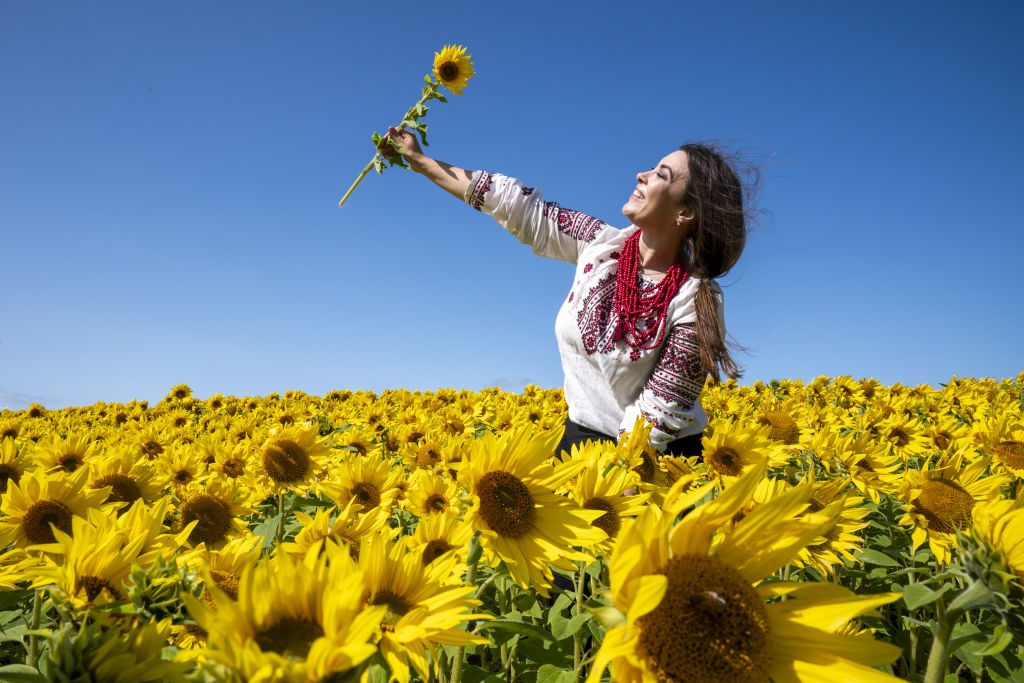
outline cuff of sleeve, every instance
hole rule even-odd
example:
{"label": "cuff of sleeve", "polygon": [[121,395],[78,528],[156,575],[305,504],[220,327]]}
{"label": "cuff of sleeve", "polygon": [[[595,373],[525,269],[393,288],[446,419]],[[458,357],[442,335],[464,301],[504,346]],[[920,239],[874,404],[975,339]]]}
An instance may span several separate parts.
{"label": "cuff of sleeve", "polygon": [[492,189],[494,174],[489,172],[480,170],[474,172],[464,198],[465,202],[478,211],[482,211],[485,203],[487,193]]}

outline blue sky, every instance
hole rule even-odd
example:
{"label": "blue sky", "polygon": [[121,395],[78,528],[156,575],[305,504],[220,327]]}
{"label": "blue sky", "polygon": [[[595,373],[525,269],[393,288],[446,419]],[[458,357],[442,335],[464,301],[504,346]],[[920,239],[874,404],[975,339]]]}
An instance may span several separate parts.
{"label": "blue sky", "polygon": [[572,280],[571,266],[538,258],[488,219],[406,170],[369,175],[341,210],[337,201],[372,154],[368,135],[397,121],[416,98],[435,51],[452,42],[467,45],[478,72],[462,95],[430,109],[427,152],[459,166],[504,172],[542,189],[546,198],[625,227],[621,210],[638,172],[687,140],[717,141],[762,167],[759,218],[740,263],[723,279],[729,332],[751,352],[738,355],[748,381],[846,374],[892,382],[938,384],[953,376],[1010,377],[1024,369],[1021,260],[1024,222],[1015,208],[1024,156],[1022,6],[1012,2],[678,3],[362,3],[358,2],[4,3],[0,10],[0,240],[3,256],[0,328],[0,408],[22,409],[35,400],[49,407],[160,398],[181,381],[203,398],[217,392],[243,396],[295,389],[318,395],[334,389],[561,386],[562,375],[553,333],[554,316]]}

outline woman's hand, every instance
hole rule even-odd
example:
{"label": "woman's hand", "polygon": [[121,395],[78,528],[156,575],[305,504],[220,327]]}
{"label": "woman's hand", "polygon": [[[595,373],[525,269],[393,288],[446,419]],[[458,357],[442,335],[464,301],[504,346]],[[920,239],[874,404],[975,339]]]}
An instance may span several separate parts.
{"label": "woman's hand", "polygon": [[395,148],[401,149],[401,155],[414,171],[420,172],[422,165],[422,161],[426,158],[414,132],[407,130],[399,130],[392,125],[377,147],[382,154],[389,157],[394,156],[393,152]]}

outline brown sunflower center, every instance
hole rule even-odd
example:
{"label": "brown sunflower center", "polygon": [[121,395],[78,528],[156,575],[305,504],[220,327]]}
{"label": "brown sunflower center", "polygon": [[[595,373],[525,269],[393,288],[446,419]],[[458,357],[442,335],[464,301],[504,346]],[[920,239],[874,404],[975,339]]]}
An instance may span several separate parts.
{"label": "brown sunflower center", "polygon": [[534,502],[528,488],[518,477],[503,471],[493,471],[485,474],[477,484],[476,491],[480,501],[480,515],[491,528],[501,536],[512,538],[517,538],[527,533],[532,526],[535,516]]}
{"label": "brown sunflower center", "polygon": [[268,476],[278,483],[297,483],[303,480],[311,468],[312,462],[307,452],[300,445],[289,439],[277,439],[263,449],[263,464]]}
{"label": "brown sunflower center", "polygon": [[1007,466],[1016,469],[1020,469],[1024,468],[1024,443],[1017,441],[1001,441],[994,449],[997,456],[1004,461]]}
{"label": "brown sunflower center", "polygon": [[443,555],[455,547],[441,539],[435,539],[427,543],[422,553],[422,562],[424,566],[428,565],[439,557]]}
{"label": "brown sunflower center", "polygon": [[74,472],[83,464],[84,458],[79,453],[65,453],[58,459],[57,464],[59,468],[66,472]]}
{"label": "brown sunflower center", "polygon": [[386,605],[387,611],[381,623],[382,630],[389,631],[394,631],[396,623],[413,607],[405,601],[402,597],[390,591],[383,590],[377,592],[369,604],[376,605]]}
{"label": "brown sunflower center", "polygon": [[593,521],[592,525],[597,527],[604,531],[610,539],[616,537],[621,528],[621,521],[613,505],[603,498],[593,498],[583,503],[583,508],[591,510],[601,510],[605,513]]}
{"label": "brown sunflower center", "polygon": [[182,523],[187,525],[194,521],[198,522],[189,535],[189,540],[194,546],[204,541],[208,546],[212,546],[224,540],[231,527],[232,517],[229,506],[221,500],[208,494],[200,494],[188,500],[182,508]]}
{"label": "brown sunflower center", "polygon": [[[122,474],[115,473],[104,476],[94,481],[93,488],[98,488],[111,487],[111,491],[105,502],[124,502],[130,504],[142,497],[141,491],[136,481],[129,476]],[[127,506],[121,509],[127,509]]]}
{"label": "brown sunflower center", "polygon": [[352,489],[352,495],[363,508],[364,512],[375,509],[380,505],[381,499],[381,492],[376,486],[368,482],[358,482]]}
{"label": "brown sunflower center", "polygon": [[71,523],[72,515],[70,509],[59,501],[46,499],[35,502],[28,510],[23,517],[22,528],[30,542],[34,544],[54,543],[56,539],[50,526],[51,525],[69,535],[73,532]]}
{"label": "brown sunflower center", "polygon": [[421,469],[432,469],[441,459],[441,454],[434,445],[425,444],[417,450],[416,466]]}
{"label": "brown sunflower center", "polygon": [[240,476],[244,473],[244,465],[240,460],[234,459],[229,459],[222,465],[222,472],[227,476],[231,478],[236,478]]}
{"label": "brown sunflower center", "polygon": [[448,506],[448,501],[442,494],[435,493],[428,498],[425,504],[425,508],[429,511],[436,512],[443,512]]}
{"label": "brown sunflower center", "polygon": [[769,437],[774,440],[788,445],[797,443],[799,439],[799,428],[793,418],[786,413],[781,411],[770,411],[762,415],[758,420],[759,424],[769,426]]}
{"label": "brown sunflower center", "polygon": [[928,522],[931,530],[941,533],[951,533],[967,527],[971,520],[971,512],[975,502],[972,496],[956,482],[942,479],[932,479],[924,482],[921,486],[921,493],[915,501],[915,505]]}
{"label": "brown sunflower center", "polygon": [[948,449],[953,439],[952,435],[944,431],[934,433],[933,437],[933,441],[937,448],[943,451]]}
{"label": "brown sunflower center", "polygon": [[216,569],[212,569],[211,576],[215,585],[233,600],[237,601],[239,585],[238,577],[232,573]]}
{"label": "brown sunflower center", "polygon": [[640,476],[641,482],[645,483],[649,483],[653,482],[656,470],[656,464],[654,458],[646,452],[641,452],[641,462],[632,470]]}
{"label": "brown sunflower center", "polygon": [[904,447],[910,443],[911,438],[909,433],[905,430],[899,427],[893,427],[889,432],[889,441],[900,447]]}
{"label": "brown sunflower center", "polygon": [[149,440],[141,445],[141,449],[148,459],[153,459],[162,453],[164,449],[161,444],[160,444],[154,440]]}
{"label": "brown sunflower center", "polygon": [[87,601],[91,603],[105,591],[111,600],[116,601],[122,599],[118,588],[105,579],[93,576],[79,576],[75,583],[75,594],[85,589]]}
{"label": "brown sunflower center", "polygon": [[319,623],[308,619],[285,618],[255,633],[254,639],[262,651],[272,651],[284,657],[297,661],[301,661],[305,659],[313,642],[324,635],[324,631]]}
{"label": "brown sunflower center", "polygon": [[731,447],[725,446],[721,446],[713,451],[707,459],[714,470],[719,474],[725,476],[738,476],[742,471],[743,461],[739,453]]}
{"label": "brown sunflower center", "polygon": [[693,681],[740,683],[766,680],[773,661],[773,642],[763,601],[737,570],[710,556],[680,556],[670,560],[659,572],[667,577],[667,591],[658,607],[638,620],[641,630],[640,645],[656,671],[659,681],[678,683]]}
{"label": "brown sunflower center", "polygon": [[6,492],[9,481],[17,484],[20,480],[21,472],[9,464],[0,464],[0,494],[5,493]]}
{"label": "brown sunflower center", "polygon": [[182,486],[188,484],[194,479],[194,475],[188,469],[183,469],[176,472],[173,477],[173,481],[177,484]]}

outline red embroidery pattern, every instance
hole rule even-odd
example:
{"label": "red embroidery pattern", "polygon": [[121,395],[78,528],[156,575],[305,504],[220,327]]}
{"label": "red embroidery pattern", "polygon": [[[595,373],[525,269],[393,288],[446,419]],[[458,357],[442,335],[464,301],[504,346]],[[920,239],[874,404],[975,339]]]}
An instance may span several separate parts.
{"label": "red embroidery pattern", "polygon": [[490,172],[482,171],[480,176],[472,189],[470,196],[467,203],[474,208],[479,211],[484,203],[485,195],[491,188],[491,182],[494,174]]}
{"label": "red embroidery pattern", "polygon": [[584,268],[584,273],[589,273],[593,268],[593,264],[589,263],[587,263]]}
{"label": "red embroidery pattern", "polygon": [[686,407],[692,406],[699,396],[705,380],[705,373],[702,366],[694,328],[689,324],[681,324],[675,326],[668,334],[659,360],[651,376],[645,385],[645,389],[666,402]]}
{"label": "red embroidery pattern", "polygon": [[658,419],[656,416],[643,410],[639,410],[640,413],[648,422],[653,423],[653,427],[664,433],[674,437],[678,434],[680,430],[668,427],[663,420]]}
{"label": "red embroidery pattern", "polygon": [[578,211],[562,208],[555,202],[545,202],[543,213],[544,218],[555,214],[559,231],[568,236],[579,241],[588,242],[593,240],[598,230],[606,225],[603,221]]}
{"label": "red embroidery pattern", "polygon": [[534,192],[535,188],[531,187],[523,187],[521,190],[521,195],[524,196],[530,196]]}
{"label": "red embroidery pattern", "polygon": [[[589,356],[597,352],[607,353],[614,349],[613,333],[615,329],[613,318],[613,303],[616,286],[616,273],[610,272],[602,278],[587,292],[577,315],[577,323],[580,330],[584,348]],[[641,290],[650,290],[657,287],[657,283],[647,280],[641,280],[640,285]]]}

